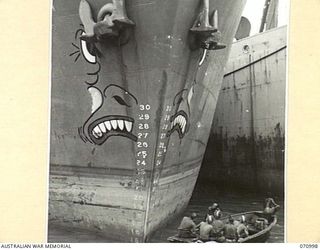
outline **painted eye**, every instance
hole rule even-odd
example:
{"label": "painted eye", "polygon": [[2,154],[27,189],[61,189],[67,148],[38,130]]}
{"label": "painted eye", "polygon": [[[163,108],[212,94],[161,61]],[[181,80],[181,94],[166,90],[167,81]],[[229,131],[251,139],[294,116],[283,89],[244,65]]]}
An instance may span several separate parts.
{"label": "painted eye", "polygon": [[188,94],[187,101],[188,99],[188,104],[190,105],[191,104],[191,100],[193,96],[194,91],[194,87],[192,86]]}
{"label": "painted eye", "polygon": [[[81,50],[84,57],[89,63],[95,64],[96,62],[96,56],[94,52],[94,50],[92,46],[94,46],[83,40],[80,40],[81,44]],[[82,35],[85,35],[85,32],[83,32]]]}
{"label": "painted eye", "polygon": [[121,105],[129,107],[131,106],[129,105],[123,100],[124,99],[119,96],[116,95],[112,97]]}
{"label": "painted eye", "polygon": [[102,105],[103,101],[103,98],[101,93],[100,90],[94,87],[89,87],[88,90],[91,95],[92,103],[91,113],[93,113],[99,109]]}

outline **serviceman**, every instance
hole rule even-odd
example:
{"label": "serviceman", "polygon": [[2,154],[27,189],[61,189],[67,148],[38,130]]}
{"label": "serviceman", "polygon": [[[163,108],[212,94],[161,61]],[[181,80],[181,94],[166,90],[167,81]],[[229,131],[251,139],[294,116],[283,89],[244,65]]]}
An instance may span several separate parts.
{"label": "serviceman", "polygon": [[201,241],[206,242],[212,240],[212,234],[213,226],[211,224],[213,221],[212,217],[208,217],[206,222],[202,222],[199,224],[200,238]]}
{"label": "serviceman", "polygon": [[221,218],[221,211],[219,205],[219,204],[214,202],[213,205],[208,207],[208,211],[206,217],[205,216],[205,221],[207,221],[209,217],[213,217],[213,219],[220,218]]}
{"label": "serviceman", "polygon": [[228,221],[225,225],[223,230],[223,234],[227,243],[236,242],[237,242],[238,238],[236,225],[235,227],[234,222],[234,218],[233,220],[232,216],[229,216],[229,220]]}
{"label": "serviceman", "polygon": [[211,224],[213,228],[212,229],[211,235],[214,240],[218,242],[224,242],[225,240],[224,235],[223,237],[224,232],[223,232],[225,225],[220,219],[220,218],[215,217],[215,218]]}
{"label": "serviceman", "polygon": [[263,213],[265,214],[272,215],[277,211],[280,206],[277,204],[275,202],[273,198],[267,198],[266,200],[265,198],[264,209]]}
{"label": "serviceman", "polygon": [[239,240],[242,239],[243,239],[249,236],[249,232],[247,227],[246,224],[245,217],[243,214],[240,219],[240,221],[236,221],[235,219],[234,224],[236,226],[237,230],[237,236]]}
{"label": "serviceman", "polygon": [[196,238],[197,236],[195,232],[197,227],[194,221],[194,220],[197,216],[197,214],[196,213],[192,213],[190,217],[187,216],[183,217],[183,218],[178,229],[178,237],[185,238]]}

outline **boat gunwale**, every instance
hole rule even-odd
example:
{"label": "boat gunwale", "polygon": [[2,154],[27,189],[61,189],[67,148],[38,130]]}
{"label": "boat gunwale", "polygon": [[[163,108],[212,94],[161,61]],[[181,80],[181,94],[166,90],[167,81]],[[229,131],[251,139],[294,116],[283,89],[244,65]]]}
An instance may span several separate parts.
{"label": "boat gunwale", "polygon": [[[235,243],[245,243],[248,241],[258,237],[266,233],[271,231],[271,229],[275,226],[277,222],[277,218],[276,215],[272,215],[273,220],[267,227],[260,231],[256,233],[245,238],[244,239],[237,242]],[[240,216],[250,214],[263,214],[263,211],[247,211],[249,212],[244,212],[235,214],[231,214],[232,217],[236,216]],[[220,220],[227,220],[228,218],[229,217],[224,217]]]}

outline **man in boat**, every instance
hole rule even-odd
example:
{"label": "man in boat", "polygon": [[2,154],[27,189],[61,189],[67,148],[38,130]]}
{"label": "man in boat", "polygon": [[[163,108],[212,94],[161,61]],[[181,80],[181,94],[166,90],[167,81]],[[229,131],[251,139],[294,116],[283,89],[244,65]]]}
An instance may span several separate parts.
{"label": "man in boat", "polygon": [[212,239],[218,242],[224,242],[225,240],[225,238],[223,236],[224,223],[220,220],[221,216],[221,211],[219,206],[217,203],[213,203],[213,205],[208,208],[208,213],[206,217],[206,221],[212,225],[211,236]]}
{"label": "man in boat", "polygon": [[273,198],[266,198],[264,202],[264,208],[262,217],[266,219],[269,223],[272,219],[274,214],[276,213],[280,206],[277,204],[275,202]]}
{"label": "man in boat", "polygon": [[277,204],[275,202],[273,198],[269,198],[265,199],[264,205],[264,209],[263,213],[265,214],[272,215],[277,211],[280,206]]}
{"label": "man in boat", "polygon": [[213,203],[213,205],[208,207],[208,211],[206,217],[205,216],[205,221],[209,221],[207,220],[211,217],[212,219],[221,218],[221,211],[218,203]]}
{"label": "man in boat", "polygon": [[248,227],[247,229],[245,217],[243,214],[240,219],[240,221],[235,220],[234,223],[235,227],[236,225],[237,231],[237,235],[238,239],[245,238],[249,236]]}
{"label": "man in boat", "polygon": [[196,213],[192,213],[190,217],[187,216],[183,217],[183,218],[178,229],[178,237],[183,238],[196,238],[197,236],[195,232],[196,232],[197,226],[194,221],[197,216],[197,214]]}
{"label": "man in boat", "polygon": [[213,225],[212,227],[213,218],[208,216],[207,221],[203,222],[202,221],[199,225],[199,231],[200,237],[199,237],[201,241],[205,242],[213,240],[212,235]]}
{"label": "man in boat", "polygon": [[225,242],[229,243],[236,242],[237,242],[238,238],[237,232],[237,228],[234,224],[234,220],[231,215],[230,217],[229,215],[229,219],[228,221],[225,225],[223,230],[223,234],[225,238]]}
{"label": "man in boat", "polygon": [[213,221],[211,225],[212,225],[212,229],[211,233],[212,239],[213,237],[215,241],[219,242],[223,242],[225,241],[225,237],[223,236],[224,232],[223,229],[224,231],[225,224],[220,220],[220,216],[219,218],[216,217]]}

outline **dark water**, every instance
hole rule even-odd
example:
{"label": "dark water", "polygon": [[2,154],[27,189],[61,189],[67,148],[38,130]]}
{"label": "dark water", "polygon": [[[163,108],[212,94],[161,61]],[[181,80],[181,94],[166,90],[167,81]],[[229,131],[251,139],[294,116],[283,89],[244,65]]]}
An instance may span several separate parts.
{"label": "dark water", "polygon": [[[223,213],[223,216],[230,214],[240,213],[245,211],[262,210],[262,204],[265,197],[262,195],[253,194],[249,192],[241,192],[243,193],[227,191],[220,192],[217,188],[206,185],[197,185],[189,204],[185,212],[162,228],[161,228],[150,238],[148,242],[155,243],[162,243],[167,242],[167,238],[176,234],[177,232],[177,228],[183,216],[188,215],[193,212],[197,212],[199,219],[204,218],[208,207],[214,202],[218,202]],[[49,233],[48,242],[62,242],[77,243],[94,242],[101,243],[116,242],[87,231],[63,228],[49,225]],[[272,243],[284,243],[284,205],[283,200],[278,197],[273,197],[277,203],[281,206],[281,209],[277,212],[278,222],[272,230],[270,237],[267,242]]]}

